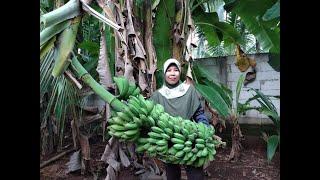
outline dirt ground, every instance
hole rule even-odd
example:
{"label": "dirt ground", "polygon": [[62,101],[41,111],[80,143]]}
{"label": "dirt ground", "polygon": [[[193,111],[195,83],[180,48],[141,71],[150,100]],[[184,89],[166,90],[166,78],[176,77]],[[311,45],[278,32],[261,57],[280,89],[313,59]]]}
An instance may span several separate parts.
{"label": "dirt ground", "polygon": [[[261,137],[247,136],[243,144],[243,149],[239,162],[230,162],[226,160],[226,158],[230,152],[230,147],[222,148],[218,149],[215,159],[205,170],[206,174],[206,179],[211,180],[256,180],[254,179],[276,180],[280,179],[280,153],[276,152],[275,156],[271,162],[268,162],[266,158],[266,146]],[[106,175],[105,169],[106,165],[99,160],[104,150],[105,143],[101,142],[96,142],[91,145],[92,165],[96,178],[92,174],[88,175],[81,175],[80,170],[72,173],[66,173],[67,168],[66,164],[68,161],[71,154],[69,154],[41,169],[40,170],[40,179],[46,180],[49,179],[63,179],[78,180],[105,179]],[[139,177],[134,174],[135,172],[132,166],[121,171],[118,177],[119,180],[129,180],[139,179]],[[47,157],[40,157],[42,161],[54,156],[56,154],[53,154]],[[184,171],[182,169],[182,179],[187,179]]]}

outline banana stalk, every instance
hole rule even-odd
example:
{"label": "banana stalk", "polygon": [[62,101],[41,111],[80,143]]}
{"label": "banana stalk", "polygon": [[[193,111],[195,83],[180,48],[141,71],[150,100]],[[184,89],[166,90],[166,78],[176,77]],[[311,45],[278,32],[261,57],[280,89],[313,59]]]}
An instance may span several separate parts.
{"label": "banana stalk", "polygon": [[55,58],[55,64],[52,73],[53,76],[56,77],[60,76],[66,69],[70,63],[68,60],[68,57],[74,46],[77,33],[80,20],[81,20],[81,17],[79,16],[72,20],[71,25],[62,32],[59,38],[59,44],[57,48],[57,52]]}
{"label": "banana stalk", "polygon": [[94,92],[98,95],[105,101],[111,105],[114,110],[119,111],[123,111],[123,109],[127,106],[120,101],[113,95],[110,93],[102,86],[92,78],[92,77],[84,68],[76,58],[75,56],[74,56],[71,62],[71,67],[74,69],[78,76],[84,82],[89,86],[91,87]]}
{"label": "banana stalk", "polygon": [[41,31],[40,36],[40,46],[44,45],[47,41],[57,34],[64,30],[65,29],[69,26],[70,26],[71,21],[69,20],[62,22],[58,24],[48,27]]}
{"label": "banana stalk", "polygon": [[68,19],[74,18],[80,14],[80,5],[78,0],[70,0],[69,2],[62,6],[48,13],[41,16],[40,21],[41,25],[42,25],[45,27],[47,27],[55,25]]}

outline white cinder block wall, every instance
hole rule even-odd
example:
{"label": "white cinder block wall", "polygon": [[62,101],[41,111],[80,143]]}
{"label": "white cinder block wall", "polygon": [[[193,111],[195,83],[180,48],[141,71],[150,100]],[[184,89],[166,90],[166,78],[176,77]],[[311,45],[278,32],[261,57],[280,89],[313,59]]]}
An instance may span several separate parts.
{"label": "white cinder block wall", "polygon": [[[249,98],[253,96],[251,92],[246,92],[250,88],[258,89],[266,95],[280,95],[280,73],[276,71],[267,63],[269,59],[268,54],[262,53],[264,54],[258,54],[248,55],[256,60],[257,64],[256,69],[256,79],[252,82],[243,87],[239,98],[240,102],[245,102]],[[200,58],[198,62],[206,68],[210,72],[221,82],[226,84],[234,92],[236,88],[237,81],[241,74],[242,74],[234,63],[235,63],[235,56],[229,56],[227,57],[211,58],[201,59]],[[272,122],[268,117],[254,110],[249,110],[251,111],[247,111],[246,115],[241,116],[239,120],[240,123],[251,124],[268,124]],[[271,99],[277,109],[277,110],[280,115],[280,99]],[[252,105],[260,105],[256,102],[252,102],[251,106]],[[245,74],[249,71],[251,71],[251,67],[245,72],[242,73]]]}

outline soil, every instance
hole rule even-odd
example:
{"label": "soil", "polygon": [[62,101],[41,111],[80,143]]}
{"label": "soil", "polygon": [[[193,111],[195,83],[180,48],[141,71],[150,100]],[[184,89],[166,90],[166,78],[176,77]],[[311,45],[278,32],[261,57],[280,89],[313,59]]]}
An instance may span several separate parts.
{"label": "soil", "polygon": [[[217,153],[215,158],[205,170],[207,180],[245,180],[249,179],[256,180],[254,179],[276,180],[280,179],[280,153],[276,152],[275,156],[271,162],[268,162],[266,156],[266,144],[260,137],[254,136],[246,136],[246,139],[242,142],[243,148],[240,159],[236,162],[228,161],[227,158],[230,152],[230,147],[222,148],[217,149]],[[67,168],[66,164],[69,160],[71,153],[48,165],[41,169],[40,170],[40,179],[46,180],[49,179],[65,179],[78,180],[105,179],[106,175],[106,165],[99,160],[104,150],[106,142],[96,141],[91,144],[91,163],[96,179],[91,173],[81,174],[80,170],[72,173],[66,173]],[[132,166],[122,169],[118,177],[119,180],[139,180],[138,176],[134,175],[135,171]],[[46,160],[58,154],[58,153],[45,157],[40,157],[42,161]],[[187,179],[184,170],[182,170],[182,179]]]}

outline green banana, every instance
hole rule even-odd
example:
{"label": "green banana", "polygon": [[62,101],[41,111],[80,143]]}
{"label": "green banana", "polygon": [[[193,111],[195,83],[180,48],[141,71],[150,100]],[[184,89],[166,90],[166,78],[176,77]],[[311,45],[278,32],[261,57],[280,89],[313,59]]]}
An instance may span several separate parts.
{"label": "green banana", "polygon": [[172,146],[178,150],[182,150],[184,147],[184,145],[182,144],[175,144]]}
{"label": "green banana", "polygon": [[127,129],[133,130],[133,129],[137,130],[138,126],[136,123],[130,122],[125,124],[124,123],[124,127]]}
{"label": "green banana", "polygon": [[163,139],[161,134],[159,134],[155,132],[152,131],[148,133],[149,137],[153,138],[154,139]]}
{"label": "green banana", "polygon": [[173,131],[172,130],[168,128],[164,128],[165,133],[169,135],[171,138],[173,135]]}
{"label": "green banana", "polygon": [[185,136],[181,135],[183,134],[177,133],[173,133],[173,135],[174,137],[182,140],[183,141],[187,140],[186,139]]}
{"label": "green banana", "polygon": [[173,142],[175,144],[180,144],[184,145],[184,141],[178,138],[171,138],[171,142]]}
{"label": "green banana", "polygon": [[151,127],[152,131],[153,131],[160,134],[160,133],[164,133],[164,131],[163,130],[156,126],[153,126]]}
{"label": "green banana", "polygon": [[127,114],[123,112],[117,112],[117,116],[114,118],[118,117],[127,122],[131,121],[132,117],[129,117],[128,114]]}
{"label": "green banana", "polygon": [[182,156],[186,153],[184,151],[180,151],[175,154],[175,156],[179,158],[184,157]]}
{"label": "green banana", "polygon": [[170,136],[164,133],[161,133],[161,134],[163,138],[163,139],[168,140],[170,140]]}
{"label": "green banana", "polygon": [[137,87],[136,88],[131,95],[136,96],[139,94],[140,94],[140,89],[141,88]]}
{"label": "green banana", "polygon": [[124,131],[124,134],[128,136],[132,136],[138,133],[139,133],[139,129],[132,129],[134,130],[130,130]]}
{"label": "green banana", "polygon": [[163,146],[168,144],[168,141],[164,140],[159,140],[159,142],[158,140],[156,144],[160,146]]}
{"label": "green banana", "polygon": [[154,102],[150,100],[146,100],[145,103],[147,107],[147,111],[149,115],[150,114],[154,107]]}
{"label": "green banana", "polygon": [[133,121],[139,126],[142,126],[143,123],[142,120],[136,117],[133,117]]}
{"label": "green banana", "polygon": [[129,81],[122,76],[123,77],[114,77],[113,79],[117,86],[119,90],[119,95],[120,97],[124,97],[127,93],[129,88]]}

